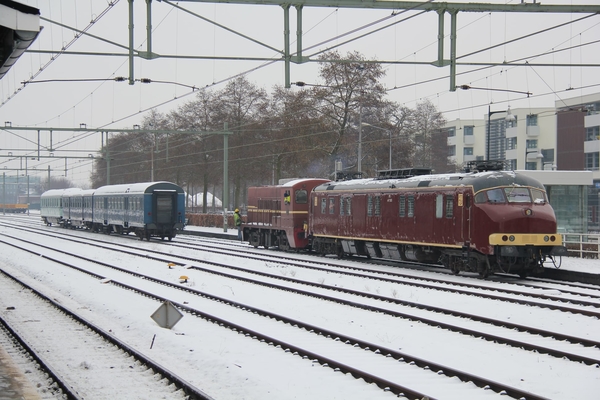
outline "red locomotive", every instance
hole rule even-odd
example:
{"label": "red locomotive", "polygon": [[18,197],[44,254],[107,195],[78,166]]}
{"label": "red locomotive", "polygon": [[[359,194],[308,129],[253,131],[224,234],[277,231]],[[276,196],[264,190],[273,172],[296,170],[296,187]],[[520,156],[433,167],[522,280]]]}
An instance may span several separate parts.
{"label": "red locomotive", "polygon": [[[287,186],[275,186],[250,189],[248,219],[244,232],[251,245],[276,245],[284,249],[311,249],[319,254],[355,255],[396,260],[408,260],[442,264],[456,273],[463,271],[478,272],[483,278],[494,272],[514,273],[524,277],[540,268],[548,257],[566,254],[561,235],[556,233],[557,225],[554,211],[548,202],[544,186],[536,180],[515,172],[495,170],[476,172],[434,175],[422,174],[423,170],[384,171],[380,178],[341,181],[301,180],[306,190],[310,190],[310,209],[296,217],[282,217],[301,211],[295,208],[305,204],[287,206],[270,202],[271,208],[261,205],[261,193],[269,193],[274,202],[282,200]],[[282,241],[282,237],[288,238],[292,231],[295,240]],[[272,220],[255,218],[268,213]],[[308,215],[308,232],[302,225]],[[272,242],[267,242],[263,237],[270,237]]]}
{"label": "red locomotive", "polygon": [[298,179],[276,186],[252,187],[248,189],[248,205],[246,221],[243,225],[243,238],[255,247],[262,246],[266,248],[276,246],[283,250],[296,249],[306,249],[311,247],[308,235],[309,201],[312,190],[317,186],[330,181],[325,179]]}

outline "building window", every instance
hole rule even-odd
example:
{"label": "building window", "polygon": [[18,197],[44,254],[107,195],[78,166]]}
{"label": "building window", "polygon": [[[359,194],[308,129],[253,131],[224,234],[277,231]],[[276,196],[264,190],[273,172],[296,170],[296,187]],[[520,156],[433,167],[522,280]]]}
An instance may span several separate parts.
{"label": "building window", "polygon": [[449,156],[455,156],[456,154],[456,146],[448,146],[448,150]]}
{"label": "building window", "polygon": [[526,120],[526,125],[529,126],[536,126],[538,125],[537,120],[537,115],[533,114],[529,114],[531,115],[527,115]]}
{"label": "building window", "polygon": [[586,141],[591,141],[600,140],[600,126],[596,126],[594,127],[586,128]]}
{"label": "building window", "polygon": [[464,126],[464,135],[467,136],[472,136],[474,133],[474,126]]}
{"label": "building window", "polygon": [[594,153],[586,153],[585,156],[585,169],[595,171],[600,169],[600,155],[599,151]]}
{"label": "building window", "polygon": [[538,140],[536,139],[531,139],[526,141],[526,148],[529,149],[537,149],[538,145]]}
{"label": "building window", "polygon": [[471,147],[465,147],[463,150],[463,155],[468,156],[473,155],[473,148]]}
{"label": "building window", "polygon": [[448,127],[450,128],[446,128],[447,137],[454,137],[456,134],[456,128],[454,127]]}
{"label": "building window", "polygon": [[507,138],[507,142],[506,140],[507,146],[507,150],[513,150],[517,148],[517,138],[515,137],[511,137],[513,138]]}

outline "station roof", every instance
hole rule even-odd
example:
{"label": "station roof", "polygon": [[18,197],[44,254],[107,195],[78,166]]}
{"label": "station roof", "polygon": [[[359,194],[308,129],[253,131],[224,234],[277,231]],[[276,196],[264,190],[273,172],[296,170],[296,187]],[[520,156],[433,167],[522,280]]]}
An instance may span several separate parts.
{"label": "station roof", "polygon": [[4,76],[39,35],[41,29],[40,24],[40,13],[39,9],[10,0],[0,0],[0,80]]}

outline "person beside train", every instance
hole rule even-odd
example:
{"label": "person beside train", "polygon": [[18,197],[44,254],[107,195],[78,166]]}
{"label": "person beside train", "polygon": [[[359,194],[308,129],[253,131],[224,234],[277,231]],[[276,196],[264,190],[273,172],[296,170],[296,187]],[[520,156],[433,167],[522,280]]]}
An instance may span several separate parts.
{"label": "person beside train", "polygon": [[233,215],[234,219],[234,223],[237,228],[238,234],[238,240],[242,241],[242,230],[241,226],[242,222],[243,222],[241,218],[239,209],[236,208]]}

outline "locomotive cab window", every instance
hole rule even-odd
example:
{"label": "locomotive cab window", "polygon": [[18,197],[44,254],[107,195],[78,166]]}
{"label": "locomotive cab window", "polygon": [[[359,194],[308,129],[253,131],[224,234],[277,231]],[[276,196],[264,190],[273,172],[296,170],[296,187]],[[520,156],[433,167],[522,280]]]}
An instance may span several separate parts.
{"label": "locomotive cab window", "polygon": [[543,204],[547,203],[546,194],[542,190],[536,189],[531,189],[532,198],[534,204]]}
{"label": "locomotive cab window", "polygon": [[330,197],[329,200],[329,214],[334,214],[335,212],[335,197]]}
{"label": "locomotive cab window", "polygon": [[306,204],[308,200],[308,192],[305,190],[296,190],[295,193],[295,200],[296,204]]}
{"label": "locomotive cab window", "polygon": [[509,203],[531,203],[531,197],[528,188],[520,187],[511,187],[509,188],[505,188],[504,190]]}
{"label": "locomotive cab window", "polygon": [[475,197],[475,203],[483,203],[487,202],[492,203],[505,203],[504,195],[501,189],[493,189],[485,191],[479,192]]}
{"label": "locomotive cab window", "polygon": [[327,201],[325,197],[324,196],[321,200],[321,212],[322,214],[326,214],[327,206]]}

